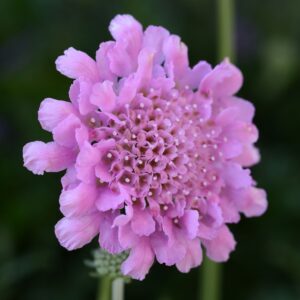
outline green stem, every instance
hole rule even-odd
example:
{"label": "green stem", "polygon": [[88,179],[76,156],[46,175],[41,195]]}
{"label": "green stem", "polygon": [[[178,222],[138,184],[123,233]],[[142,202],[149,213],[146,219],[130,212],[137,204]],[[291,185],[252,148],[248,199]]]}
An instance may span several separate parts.
{"label": "green stem", "polygon": [[229,57],[231,61],[235,61],[235,46],[234,33],[235,35],[234,28],[235,24],[234,19],[234,0],[217,0],[218,16],[218,59],[222,61],[225,57]]}
{"label": "green stem", "polygon": [[[222,60],[227,56],[231,61],[235,61],[235,56],[234,25],[234,0],[217,0],[218,18],[218,60]],[[221,265],[213,262],[206,258],[201,269],[202,280],[202,284],[200,288],[199,295],[199,299],[204,300],[221,300],[221,284],[222,270]]]}
{"label": "green stem", "polygon": [[111,283],[111,279],[107,276],[100,278],[99,284],[97,296],[96,300],[110,300],[110,295]]}
{"label": "green stem", "polygon": [[118,278],[114,280],[112,286],[112,300],[123,300],[124,298],[124,280],[122,278]]}
{"label": "green stem", "polygon": [[202,284],[202,288],[200,292],[200,296],[199,299],[204,300],[216,300],[220,299],[221,295],[221,273],[222,269],[220,264],[215,263],[211,261],[207,258],[205,258],[205,259],[202,266],[202,275],[203,279]]}

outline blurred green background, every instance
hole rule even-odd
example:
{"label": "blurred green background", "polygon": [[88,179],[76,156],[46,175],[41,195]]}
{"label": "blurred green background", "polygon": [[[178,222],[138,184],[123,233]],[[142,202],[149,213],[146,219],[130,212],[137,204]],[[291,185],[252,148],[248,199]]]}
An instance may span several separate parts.
{"label": "blurred green background", "polygon": [[[83,260],[90,257],[91,250],[96,246],[96,242],[80,250],[69,253],[60,247],[54,236],[53,228],[60,216],[58,205],[61,174],[48,174],[43,177],[34,176],[22,167],[21,147],[30,140],[51,140],[50,135],[41,130],[37,120],[37,111],[41,100],[46,97],[66,99],[70,81],[55,71],[54,61],[67,47],[72,46],[93,55],[101,42],[110,38],[107,28],[110,20],[118,13],[131,13],[146,26],[152,24],[165,26],[172,32],[180,35],[189,48],[191,64],[202,59],[217,64],[216,3],[210,0],[112,0],[108,1],[92,0],[0,0],[0,143],[1,166],[0,255],[0,300],[20,299],[25,300],[95,299],[97,281],[89,277],[89,270],[83,265]],[[300,85],[300,0],[245,0],[236,2],[236,33],[237,63],[244,73],[245,83],[239,95],[254,102],[257,108],[256,123],[260,130],[261,163],[253,169],[254,177],[268,192],[269,210],[261,219],[242,219],[240,224],[231,226],[236,238],[238,245],[229,262],[223,265],[223,299],[288,300],[300,300],[300,241],[299,237],[300,219],[300,141],[299,137]],[[179,273],[175,269],[155,265],[144,282],[134,282],[126,288],[126,299],[156,299],[161,300],[196,299],[199,270],[193,270],[187,275]]]}

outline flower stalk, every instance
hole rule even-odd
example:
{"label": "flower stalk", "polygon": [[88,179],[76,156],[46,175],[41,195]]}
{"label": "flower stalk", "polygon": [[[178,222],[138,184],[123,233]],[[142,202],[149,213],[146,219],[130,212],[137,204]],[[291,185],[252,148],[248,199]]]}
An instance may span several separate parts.
{"label": "flower stalk", "polygon": [[203,278],[200,296],[199,299],[206,300],[219,300],[221,297],[221,265],[216,263],[212,261],[207,258],[205,258],[203,265],[201,270]]}
{"label": "flower stalk", "polygon": [[110,276],[104,276],[99,279],[99,286],[96,300],[111,300],[110,297],[111,283],[111,279],[108,277]]}
{"label": "flower stalk", "polygon": [[235,60],[235,37],[234,39],[235,34],[234,29],[235,25],[234,12],[234,0],[218,0],[217,2],[218,16],[217,21],[218,19],[218,60],[222,60],[227,56],[233,63]]}
{"label": "flower stalk", "polygon": [[[235,61],[235,40],[234,36],[235,34],[234,30],[235,26],[234,9],[234,0],[217,0],[217,6],[218,34],[218,60],[222,60],[226,57],[230,59],[232,62]],[[201,269],[202,281],[202,286],[200,284],[199,299],[204,300],[220,300],[221,298],[222,266],[212,261],[205,257],[203,265]]]}
{"label": "flower stalk", "polygon": [[124,282],[123,278],[116,278],[112,283],[112,300],[124,300]]}

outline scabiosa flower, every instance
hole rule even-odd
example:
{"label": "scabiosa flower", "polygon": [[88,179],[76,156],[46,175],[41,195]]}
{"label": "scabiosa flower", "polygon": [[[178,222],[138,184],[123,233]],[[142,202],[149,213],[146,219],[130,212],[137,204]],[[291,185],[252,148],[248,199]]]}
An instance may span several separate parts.
{"label": "scabiosa flower", "polygon": [[214,68],[204,61],[200,61],[193,68],[189,67],[186,45],[182,43],[179,37],[158,26],[150,26],[143,32],[142,26],[131,15],[118,15],[111,21],[109,29],[115,41],[101,43],[95,61],[83,52],[70,48],[56,60],[57,71],[74,80],[69,91],[70,102],[47,98],[41,104],[38,115],[42,128],[53,133],[53,142],[45,143],[38,141],[24,145],[24,166],[36,174],[66,170],[62,180],[62,192],[59,200],[60,209],[64,216],[55,226],[55,232],[60,244],[69,250],[80,248],[99,235],[99,246],[112,254],[128,251],[129,255],[122,265],[122,272],[134,278],[142,280],[155,260],[168,266],[175,265],[183,273],[201,264],[203,247],[210,259],[219,262],[227,260],[236,243],[226,224],[239,222],[241,213],[248,217],[263,215],[267,205],[265,191],[257,188],[248,168],[259,161],[259,153],[253,144],[257,141],[258,132],[252,121],[255,109],[252,104],[235,96],[242,84],[242,73],[226,59]]}

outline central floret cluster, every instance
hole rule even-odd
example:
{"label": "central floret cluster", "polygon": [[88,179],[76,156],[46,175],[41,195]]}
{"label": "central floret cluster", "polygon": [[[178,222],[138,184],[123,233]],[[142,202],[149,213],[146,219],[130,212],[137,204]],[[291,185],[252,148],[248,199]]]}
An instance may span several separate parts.
{"label": "central floret cluster", "polygon": [[138,279],[143,279],[156,258],[159,263],[176,266],[183,273],[200,264],[202,260],[201,246],[205,247],[207,255],[215,261],[225,261],[235,246],[235,241],[226,224],[239,222],[241,212],[249,217],[261,215],[267,207],[265,192],[257,188],[247,168],[258,161],[260,155],[253,145],[258,137],[258,131],[252,122],[254,111],[252,104],[234,96],[242,84],[242,73],[226,59],[213,69],[203,60],[190,69],[187,54],[187,49],[178,36],[172,35],[162,27],[150,26],[143,32],[141,25],[130,15],[122,15],[112,19],[110,30],[115,40],[100,44],[95,61],[83,52],[70,48],[56,62],[58,71],[74,80],[69,92],[70,102],[46,98],[42,103],[39,112],[39,121],[45,130],[52,132],[54,143],[33,142],[24,146],[24,161],[27,168],[37,174],[67,170],[62,180],[63,189],[60,198],[60,208],[65,217],[57,223],[55,231],[60,243],[70,251],[89,243],[98,233],[100,246],[111,253],[119,253],[128,249],[129,255],[122,265],[122,273]]}
{"label": "central floret cluster", "polygon": [[195,206],[200,198],[206,197],[212,184],[216,190],[218,175],[215,166],[223,152],[217,150],[221,142],[213,125],[208,125],[204,118],[205,114],[203,107],[207,99],[201,103],[186,89],[179,95],[170,95],[164,99],[157,96],[152,89],[147,93],[139,95],[129,104],[115,113],[119,121],[101,118],[101,113],[90,118],[89,122],[93,128],[93,143],[101,143],[96,147],[101,153],[101,172],[106,172],[97,180],[100,186],[118,190],[120,185],[128,192],[133,202],[145,206],[150,207],[160,213],[160,210],[167,211],[169,205],[182,201],[191,206]]}

